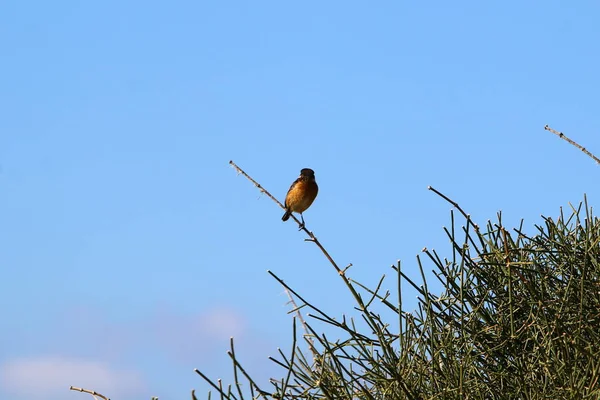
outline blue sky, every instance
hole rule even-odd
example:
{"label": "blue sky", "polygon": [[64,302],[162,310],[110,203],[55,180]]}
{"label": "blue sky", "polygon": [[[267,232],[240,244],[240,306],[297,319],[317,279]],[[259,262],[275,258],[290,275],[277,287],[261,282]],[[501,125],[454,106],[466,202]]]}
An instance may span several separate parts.
{"label": "blue sky", "polygon": [[[68,391],[69,385],[89,387],[113,398],[186,398],[193,387],[203,395],[207,388],[192,369],[196,367],[213,377],[229,378],[228,337],[235,336],[242,361],[262,382],[281,373],[266,359],[290,344],[291,319],[283,290],[265,271],[271,269],[302,294],[334,315],[352,314],[352,301],[332,267],[292,224],[280,221],[282,211],[227,165],[232,159],[281,200],[302,167],[315,169],[320,194],[304,218],[341,266],[352,262],[351,277],[373,285],[400,258],[408,275],[419,278],[415,257],[425,246],[447,256],[451,252],[441,227],[449,224],[449,205],[426,189],[428,184],[451,196],[482,225],[502,210],[506,224],[513,227],[522,217],[530,233],[542,214],[556,217],[560,207],[581,201],[585,192],[591,205],[597,204],[600,193],[590,182],[599,171],[591,159],[543,129],[546,123],[599,154],[600,148],[598,101],[600,54],[598,49],[600,5],[594,1],[477,2],[280,2],[92,1],[4,1],[0,15],[0,107],[3,111],[0,120],[0,300],[4,320],[0,340],[0,399],[80,399],[87,395]],[[415,305],[414,294],[404,304]]]}

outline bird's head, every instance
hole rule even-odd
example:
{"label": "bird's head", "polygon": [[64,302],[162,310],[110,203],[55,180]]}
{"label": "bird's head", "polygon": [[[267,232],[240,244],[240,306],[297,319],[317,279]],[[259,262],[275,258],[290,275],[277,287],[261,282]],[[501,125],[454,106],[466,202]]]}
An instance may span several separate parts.
{"label": "bird's head", "polygon": [[315,175],[313,170],[309,168],[303,168],[300,173],[300,176],[307,179],[314,179]]}

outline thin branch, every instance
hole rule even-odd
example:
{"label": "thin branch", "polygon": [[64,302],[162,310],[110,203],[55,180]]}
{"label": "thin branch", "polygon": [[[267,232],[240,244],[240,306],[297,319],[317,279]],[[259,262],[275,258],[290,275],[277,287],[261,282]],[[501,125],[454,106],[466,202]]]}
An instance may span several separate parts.
{"label": "thin branch", "polygon": [[[362,309],[366,309],[363,300],[353,287],[351,283],[345,275],[344,271],[339,268],[337,264],[312,232],[302,225],[298,219],[292,214],[292,218],[302,227],[301,229],[310,237],[304,240],[315,243],[333,266],[341,277]],[[233,166],[237,171],[253,183],[261,192],[265,194],[275,202],[282,208],[285,209],[282,203],[280,202],[263,187],[232,161],[228,163]]]}
{"label": "thin branch", "polygon": [[563,139],[572,145],[579,149],[594,160],[597,164],[600,164],[600,159],[598,158],[590,152],[584,147],[580,145],[571,139],[569,138],[561,132],[559,132],[551,128],[547,125],[545,125],[544,129],[551,132],[556,135]]}
{"label": "thin branch", "polygon": [[[302,325],[305,332],[306,336],[313,346],[314,346],[314,342],[312,338],[310,338],[309,333],[309,329],[308,331],[307,325],[300,311],[301,306],[300,308],[296,303],[294,297],[288,289],[284,287],[284,290],[290,300],[289,303],[291,303],[293,307],[293,310],[295,310],[296,314]],[[311,349],[314,354],[314,350],[312,347]],[[295,330],[295,326],[294,324],[294,328]]]}
{"label": "thin branch", "polygon": [[71,386],[70,385],[70,390],[82,392],[87,393],[93,396],[95,400],[98,400],[96,396],[97,396],[102,399],[106,400],[110,400],[109,398],[103,395],[92,390],[82,388]]}
{"label": "thin branch", "polygon": [[293,319],[293,336],[292,351],[289,363],[289,368],[282,386],[281,391],[281,396],[284,397],[286,393],[289,383],[290,378],[292,375],[294,365],[296,361],[295,356],[296,358],[297,342],[296,321],[297,320]]}
{"label": "thin branch", "polygon": [[[233,365],[234,379],[235,385],[237,389],[241,400],[243,400],[244,396],[241,390],[241,383],[240,383],[237,371],[238,370],[237,365],[236,363],[232,363]],[[230,349],[231,355],[233,359],[236,359],[235,354],[234,344],[233,337],[230,337]],[[234,395],[233,394],[233,398],[236,399]]]}
{"label": "thin branch", "polygon": [[[280,206],[280,208],[284,209],[285,211],[285,206],[280,202],[272,195],[257,182],[231,160],[230,159],[229,164],[234,167],[239,174],[241,174],[253,183],[261,192],[265,194]],[[294,215],[291,215],[296,221],[300,226],[300,221],[296,219]]]}
{"label": "thin branch", "polygon": [[[318,246],[328,259],[335,268],[338,274],[342,275],[343,271],[339,268],[335,262],[325,249],[320,243],[317,239],[312,232],[311,232],[304,226],[301,223],[293,213],[291,216],[301,228],[310,237],[305,241],[312,241]],[[275,202],[279,205],[279,207],[285,210],[285,206],[256,181],[251,177],[231,160],[230,159],[229,164],[234,167],[239,174],[241,174],[253,183],[261,192],[265,194]]]}
{"label": "thin branch", "polygon": [[470,215],[465,212],[460,206],[459,204],[448,197],[431,186],[428,186],[428,190],[430,190],[437,194],[437,195],[441,197],[448,202],[454,207],[464,216],[467,221],[467,225],[472,225],[478,234],[480,231],[479,226],[473,222],[470,218]]}

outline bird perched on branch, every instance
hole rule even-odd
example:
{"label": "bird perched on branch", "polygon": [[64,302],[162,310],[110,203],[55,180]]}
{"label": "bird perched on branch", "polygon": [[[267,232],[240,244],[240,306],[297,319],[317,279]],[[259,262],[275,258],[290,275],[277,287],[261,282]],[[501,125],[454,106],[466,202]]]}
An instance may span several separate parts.
{"label": "bird perched on branch", "polygon": [[287,193],[284,206],[285,206],[286,211],[282,218],[283,221],[287,221],[293,212],[299,213],[302,219],[302,223],[299,225],[301,230],[304,226],[304,221],[302,213],[307,210],[316,198],[318,191],[318,186],[315,179],[314,170],[307,168],[301,170],[300,175],[293,183]]}

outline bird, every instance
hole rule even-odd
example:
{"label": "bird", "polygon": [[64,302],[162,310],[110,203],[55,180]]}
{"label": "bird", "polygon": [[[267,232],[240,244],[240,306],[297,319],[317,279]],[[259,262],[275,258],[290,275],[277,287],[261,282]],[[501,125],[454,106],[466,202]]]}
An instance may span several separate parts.
{"label": "bird", "polygon": [[304,228],[303,212],[309,208],[315,199],[318,193],[318,186],[315,179],[315,175],[313,170],[309,168],[303,168],[300,172],[300,176],[293,182],[288,191],[286,196],[284,205],[286,211],[282,218],[282,221],[287,221],[293,212],[299,213],[302,219],[302,223],[300,225],[300,230]]}

